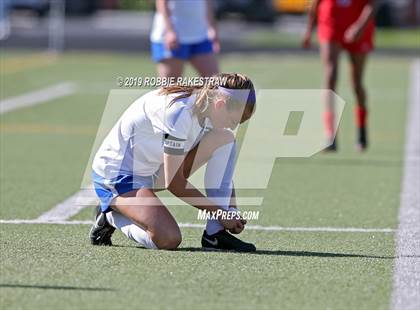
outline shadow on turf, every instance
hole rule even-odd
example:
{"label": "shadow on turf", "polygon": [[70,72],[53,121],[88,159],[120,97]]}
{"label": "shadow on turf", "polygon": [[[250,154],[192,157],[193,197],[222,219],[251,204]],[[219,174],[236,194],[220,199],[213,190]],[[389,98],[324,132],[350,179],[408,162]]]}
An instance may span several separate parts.
{"label": "shadow on turf", "polygon": [[[313,257],[336,258],[360,258],[383,259],[394,259],[397,257],[389,256],[380,256],[357,254],[338,253],[322,252],[300,251],[293,251],[271,250],[257,250],[256,252],[246,253],[242,254],[261,255],[273,255],[284,256],[307,257]],[[186,248],[179,248],[174,251],[196,252],[217,253],[233,253],[230,251],[215,251],[207,250],[202,248],[184,247]],[[236,252],[234,252],[240,254],[242,253]]]}
{"label": "shadow on turf", "polygon": [[[272,255],[283,256],[306,257],[310,257],[333,258],[359,258],[382,259],[395,259],[398,257],[392,256],[381,256],[358,254],[339,253],[323,252],[299,251],[271,250],[258,250],[255,252],[235,252],[226,250],[211,250],[205,249],[201,247],[185,247],[172,250],[170,252],[192,252],[215,253],[227,253],[258,255]],[[126,247],[142,249],[149,250],[139,246],[123,245],[115,245],[114,243],[113,247]]]}
{"label": "shadow on turf", "polygon": [[105,288],[85,287],[65,286],[61,286],[41,285],[33,285],[13,284],[0,284],[0,287],[5,288],[21,288],[38,289],[42,289],[63,290],[72,290],[93,291],[115,291],[115,289]]}

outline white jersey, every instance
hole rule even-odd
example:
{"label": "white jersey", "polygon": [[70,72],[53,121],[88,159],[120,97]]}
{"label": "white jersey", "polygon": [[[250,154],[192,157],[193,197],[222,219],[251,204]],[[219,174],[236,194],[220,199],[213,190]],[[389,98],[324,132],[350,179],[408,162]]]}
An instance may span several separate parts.
{"label": "white jersey", "polygon": [[[207,39],[208,22],[207,21],[207,7],[206,0],[168,0],[168,7],[170,14],[170,19],[177,35],[179,43],[184,44],[191,44],[198,43],[206,39]],[[163,16],[158,12],[156,12],[154,17],[152,29],[150,37],[151,41],[156,43],[160,43],[164,42],[165,26]]]}
{"label": "white jersey", "polygon": [[106,137],[95,156],[93,163],[93,170],[99,175],[107,179],[111,179],[121,175],[151,176],[157,172],[163,163],[164,148],[167,153],[182,154],[188,152],[200,141],[206,132],[212,128],[209,118],[205,120],[204,127],[200,126],[197,116],[192,112],[196,95],[175,101],[171,106],[170,101],[179,94],[163,95],[158,94],[159,89],[145,94],[134,102],[124,113]]}

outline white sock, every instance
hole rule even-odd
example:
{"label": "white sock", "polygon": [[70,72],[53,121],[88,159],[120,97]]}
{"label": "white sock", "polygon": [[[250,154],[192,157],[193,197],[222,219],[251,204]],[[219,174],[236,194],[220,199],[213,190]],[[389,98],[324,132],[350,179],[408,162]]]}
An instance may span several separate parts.
{"label": "white sock", "polygon": [[[225,210],[229,210],[229,206],[232,192],[232,181],[234,169],[234,165],[236,156],[236,143],[233,142],[222,146],[215,151],[207,164],[205,174],[205,184],[207,197]],[[207,220],[206,230],[207,234],[211,235],[225,228],[223,226],[218,220]]]}
{"label": "white sock", "polygon": [[147,232],[136,224],[126,217],[115,211],[110,212],[106,213],[107,220],[112,226],[118,229],[131,240],[146,248],[153,249],[157,249],[157,247],[151,239]]}

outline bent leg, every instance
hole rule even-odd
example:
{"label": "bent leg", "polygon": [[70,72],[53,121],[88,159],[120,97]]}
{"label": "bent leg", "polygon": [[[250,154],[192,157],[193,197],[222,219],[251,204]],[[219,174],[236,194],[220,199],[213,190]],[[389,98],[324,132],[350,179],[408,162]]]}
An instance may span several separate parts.
{"label": "bent leg", "polygon": [[212,129],[202,138],[198,145],[188,152],[184,161],[184,174],[187,179],[190,176],[202,166],[209,161],[215,151],[219,148],[227,144],[234,142],[235,138],[233,132],[229,130],[225,129]]}
{"label": "bent leg", "polygon": [[[207,164],[205,174],[205,185],[207,196],[225,210],[229,210],[233,187],[232,181],[236,156],[236,146],[235,141],[218,148],[213,154]],[[219,231],[224,229],[223,225],[218,220],[207,220],[206,231],[209,235],[217,233]]]}
{"label": "bent leg", "polygon": [[[205,174],[205,186],[207,196],[224,210],[229,210],[230,202],[232,194],[233,185],[232,181],[236,156],[236,145],[234,135],[232,131],[225,129],[213,129],[204,136],[198,145],[188,152],[184,160],[183,167],[184,176],[188,178],[201,167],[207,163]],[[224,228],[218,220],[208,220],[206,230],[208,234],[212,234]],[[156,183],[163,187],[164,181],[163,169],[161,169]],[[158,185],[154,191],[160,191]]]}
{"label": "bent leg", "polygon": [[126,217],[116,211],[112,211],[107,213],[106,214],[107,220],[109,224],[118,229],[131,240],[146,248],[155,249],[157,248],[156,244],[152,241],[148,233],[142,228]]}
{"label": "bent leg", "polygon": [[[111,215],[114,219],[114,224],[119,226],[118,228],[131,239],[136,241],[150,238],[150,243],[147,239],[143,246],[147,247],[147,244],[152,245],[160,249],[174,249],[178,247],[182,239],[180,230],[175,220],[166,207],[161,202],[158,197],[154,194],[152,189],[143,188],[138,190],[129,192],[115,198],[112,209],[134,223],[135,227],[117,216]],[[143,230],[147,235],[142,232]]]}
{"label": "bent leg", "polygon": [[[206,162],[206,167],[204,180],[207,197],[226,211],[229,209],[232,193],[233,185],[232,181],[236,156],[236,145],[234,136],[231,131],[223,129],[224,130],[212,130],[201,140],[199,145],[188,154],[184,163],[184,173],[187,177],[191,175]],[[211,235],[223,229],[223,225],[218,220],[207,220],[206,232]]]}

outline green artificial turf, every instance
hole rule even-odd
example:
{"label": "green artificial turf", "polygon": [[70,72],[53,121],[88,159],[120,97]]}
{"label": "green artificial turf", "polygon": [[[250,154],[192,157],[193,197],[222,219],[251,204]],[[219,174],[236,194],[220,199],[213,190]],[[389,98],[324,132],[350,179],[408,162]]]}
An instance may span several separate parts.
{"label": "green artificial turf", "polygon": [[113,239],[117,246],[111,247],[92,247],[87,242],[87,226],[61,225],[2,225],[2,236],[8,236],[2,242],[1,260],[2,264],[1,302],[4,309],[140,309],[212,309],[216,308],[269,309],[359,308],[376,309],[388,307],[389,276],[392,271],[393,251],[393,234],[245,232],[243,237],[258,244],[260,250],[254,254],[221,253],[201,251],[198,239],[201,231],[192,229],[184,229],[183,247],[176,251],[156,251],[137,248],[130,242],[118,235]]}
{"label": "green artificial turf", "polygon": [[[244,239],[255,242],[260,251],[256,254],[211,253],[200,251],[201,229],[182,228],[183,240],[179,251],[155,251],[140,249],[117,232],[113,240],[116,247],[106,248],[89,246],[87,238],[89,227],[85,225],[1,224],[1,278],[0,285],[1,307],[7,309],[123,309],[145,308],[196,309],[224,308],[299,309],[379,309],[388,308],[392,279],[394,244],[392,233],[305,232],[285,232],[246,230],[242,235]],[[366,80],[369,92],[371,148],[362,155],[354,150],[353,102],[346,61],[342,60],[338,93],[347,103],[340,126],[338,154],[318,154],[310,158],[277,158],[268,187],[262,190],[239,190],[244,196],[264,196],[263,205],[247,208],[260,211],[260,218],[249,225],[297,227],[317,227],[396,228],[402,165],[409,68],[410,61],[402,58],[372,57],[368,65]],[[139,76],[154,75],[154,67],[146,55],[133,55],[68,53],[62,56],[53,64],[1,75],[1,98],[11,97],[64,81],[73,81],[80,87],[74,95],[1,115],[0,134],[1,165],[0,174],[0,220],[34,219],[79,189],[85,171],[108,94],[118,76]],[[258,88],[303,89],[321,88],[322,70],[318,57],[306,57],[254,55],[246,56],[232,55],[221,58],[222,71],[237,71],[250,75]],[[199,223],[195,209],[187,206],[170,206],[171,210],[179,223]],[[77,220],[91,220],[92,210],[88,208],[71,218]]]}

